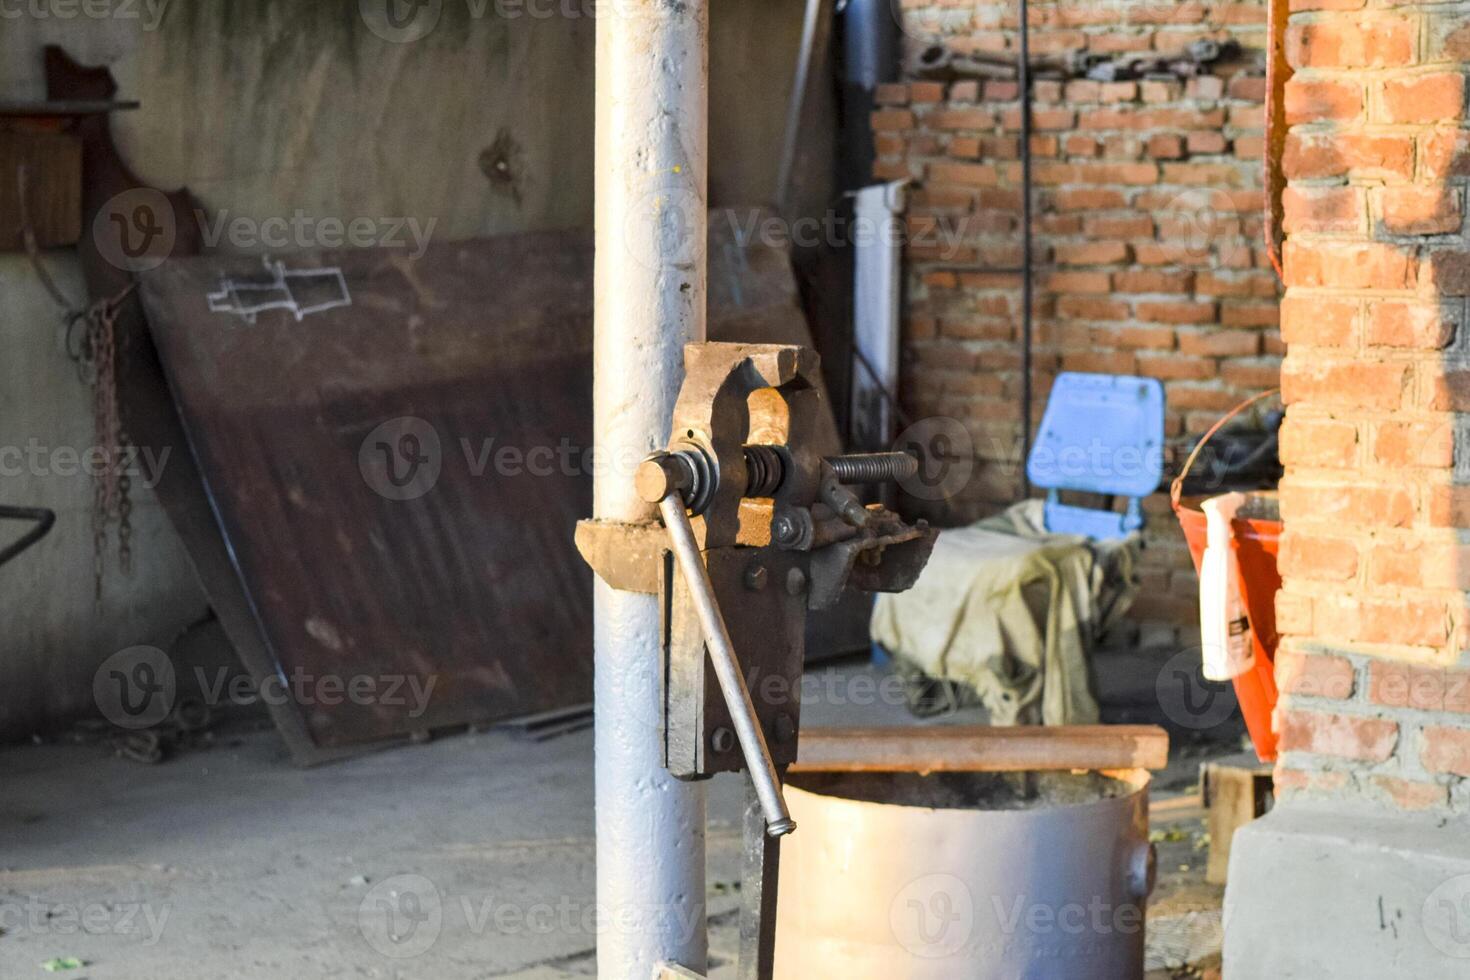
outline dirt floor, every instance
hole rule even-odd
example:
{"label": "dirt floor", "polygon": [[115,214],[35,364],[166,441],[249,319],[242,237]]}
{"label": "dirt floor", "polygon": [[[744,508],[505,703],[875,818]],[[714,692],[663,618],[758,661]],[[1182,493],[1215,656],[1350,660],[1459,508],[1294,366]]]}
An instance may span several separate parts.
{"label": "dirt floor", "polygon": [[[591,731],[531,743],[504,732],[459,735],[307,771],[291,767],[273,731],[255,726],[153,766],[118,758],[106,744],[41,744],[0,750],[0,978],[66,976],[91,980],[278,980],[282,978],[397,978],[550,980],[593,975],[595,948]],[[1178,744],[1170,768],[1156,778],[1152,820],[1161,873],[1149,911],[1149,978],[1217,976],[1222,889],[1204,883],[1203,813],[1191,796],[1201,759],[1237,750],[1238,744]],[[712,978],[734,977],[743,784],[730,776],[711,781],[708,873]],[[837,702],[825,693],[874,668],[847,666],[817,673],[816,700],[804,706],[804,724],[889,724],[909,720],[901,704]],[[416,921],[393,923],[384,917],[387,909],[422,910]],[[425,925],[407,944],[402,933]]]}

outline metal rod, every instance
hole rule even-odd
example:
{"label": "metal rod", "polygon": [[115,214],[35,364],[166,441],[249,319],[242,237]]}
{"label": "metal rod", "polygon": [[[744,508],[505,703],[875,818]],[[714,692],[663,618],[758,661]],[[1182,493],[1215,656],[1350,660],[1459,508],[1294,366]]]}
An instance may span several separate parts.
{"label": "metal rod", "polygon": [[1029,23],[1028,0],[1017,0],[1019,7],[1019,48],[1018,77],[1021,123],[1020,145],[1022,180],[1022,327],[1021,335],[1022,385],[1022,415],[1021,464],[1022,497],[1030,497],[1031,488],[1025,465],[1030,451],[1032,420],[1032,332],[1033,325],[1032,210],[1033,205],[1031,136],[1032,130],[1032,98],[1029,50]]}
{"label": "metal rod", "polygon": [[670,536],[672,548],[689,588],[690,595],[703,629],[708,653],[727,704],[733,725],[742,748],[750,777],[766,819],[766,834],[777,838],[796,829],[786,807],[778,776],[755,711],[754,705],[741,673],[733,644],[714,595],[713,586],[696,540],[682,497],[674,493],[663,498],[658,506]]}
{"label": "metal rod", "polygon": [[[664,442],[683,377],[683,345],[704,340],[707,293],[708,0],[649,3],[596,20],[595,158],[594,437],[599,458],[636,460]],[[599,579],[595,581],[595,783],[597,904],[619,927],[598,932],[598,976],[613,978],[649,978],[658,963],[678,963],[700,974],[706,971],[705,786],[677,780],[662,767],[659,603],[655,596],[615,591]],[[594,479],[594,515],[601,519],[634,522],[654,519],[656,508],[642,499],[625,468],[601,467]]]}
{"label": "metal rod", "polygon": [[847,484],[874,483],[905,480],[912,477],[918,472],[919,460],[908,452],[885,452],[881,453],[849,454],[825,458],[839,482]]}
{"label": "metal rod", "polygon": [[0,505],[0,519],[30,521],[36,525],[11,544],[0,550],[0,565],[3,565],[45,537],[57,520],[55,512],[47,508],[20,507]]}
{"label": "metal rod", "polygon": [[891,409],[901,425],[907,428],[912,425],[912,421],[900,404],[896,396],[886,381],[878,372],[855,342],[852,349],[857,362],[874,382],[878,390]]}
{"label": "metal rod", "polygon": [[801,132],[801,125],[807,100],[812,65],[817,53],[817,37],[823,6],[828,0],[807,0],[797,64],[787,108],[787,116],[778,170],[776,199],[777,213],[783,217],[791,217],[788,213],[791,184]]}

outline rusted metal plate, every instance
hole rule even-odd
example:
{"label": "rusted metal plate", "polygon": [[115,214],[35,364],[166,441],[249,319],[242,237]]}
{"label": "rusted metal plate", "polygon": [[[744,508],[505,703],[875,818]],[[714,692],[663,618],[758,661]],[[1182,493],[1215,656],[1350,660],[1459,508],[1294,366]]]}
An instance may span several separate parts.
{"label": "rusted metal plate", "polygon": [[[590,578],[571,548],[571,528],[592,507],[587,468],[591,413],[589,362],[590,252],[566,235],[532,235],[434,247],[419,260],[380,250],[295,255],[283,262],[286,270],[339,269],[352,303],[302,317],[280,308],[246,316],[209,309],[225,278],[238,286],[264,280],[260,259],[195,259],[168,263],[142,280],[148,320],[211,501],[270,650],[317,745],[340,745],[548,709],[590,699]],[[355,683],[364,696],[343,695]]]}
{"label": "rusted metal plate", "polygon": [[[575,521],[591,512],[591,240],[569,231],[437,244],[416,259],[391,249],[296,253],[269,269],[257,258],[178,258],[143,276],[142,294],[152,334],[214,512],[276,674],[286,682],[315,747],[365,743],[418,731],[533,713],[588,700],[591,687],[591,575],[572,544]],[[715,240],[722,284],[712,289],[711,335],[796,343],[809,340],[782,250]],[[283,282],[299,308],[316,301],[318,313],[273,307],[245,316],[241,304],[282,301]],[[362,699],[334,693],[351,682],[370,694]],[[332,678],[332,697],[323,697],[322,679]]]}

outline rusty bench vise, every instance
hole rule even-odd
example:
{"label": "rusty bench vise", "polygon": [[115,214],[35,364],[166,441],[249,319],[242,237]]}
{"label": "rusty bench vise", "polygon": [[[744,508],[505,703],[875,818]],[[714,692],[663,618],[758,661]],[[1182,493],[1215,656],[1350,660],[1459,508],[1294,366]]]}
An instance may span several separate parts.
{"label": "rusty bench vise", "polygon": [[[699,343],[685,347],[685,380],[675,406],[668,448],[644,459],[635,475],[639,495],[658,508],[662,523],[580,522],[577,546],[596,573],[613,588],[659,594],[662,613],[662,732],[665,768],[679,779],[703,779],[719,772],[749,770],[754,798],[747,819],[747,857],[755,847],[759,881],[747,882],[744,899],[768,913],[774,904],[775,839],[795,829],[781,793],[781,774],[797,757],[806,611],[834,606],[848,586],[871,592],[901,592],[914,584],[928,559],[937,533],[921,521],[911,526],[881,505],[865,505],[848,485],[903,480],[915,474],[919,461],[904,452],[823,457],[813,449],[821,397],[816,353],[801,346]],[[759,914],[761,969],[746,968],[745,925],[742,921],[742,976],[768,976],[775,916]],[[751,823],[764,829],[751,840]]]}

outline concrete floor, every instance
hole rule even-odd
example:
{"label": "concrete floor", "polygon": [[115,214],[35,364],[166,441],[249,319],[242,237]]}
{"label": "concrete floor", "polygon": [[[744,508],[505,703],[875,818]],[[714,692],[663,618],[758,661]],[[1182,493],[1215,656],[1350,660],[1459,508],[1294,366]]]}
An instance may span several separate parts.
{"label": "concrete floor", "polygon": [[[308,771],[292,768],[274,734],[267,729],[219,739],[218,745],[151,767],[123,761],[98,745],[27,745],[0,751],[0,978],[44,977],[43,962],[73,956],[86,965],[60,975],[93,980],[269,980],[322,977],[549,980],[594,974],[595,923],[591,731],[534,744],[501,732],[453,737]],[[711,782],[708,873],[713,977],[733,976],[742,784],[736,776]],[[818,673],[817,698],[805,708],[804,724],[908,722],[900,703],[857,705],[822,692],[871,669],[847,667]],[[1166,854],[1161,889],[1173,897],[1173,915],[1219,907],[1218,891],[1196,888],[1204,857]],[[1170,819],[1198,822],[1198,814],[1175,810]],[[409,913],[389,921],[387,908]]]}

